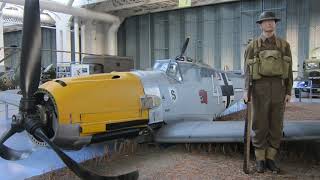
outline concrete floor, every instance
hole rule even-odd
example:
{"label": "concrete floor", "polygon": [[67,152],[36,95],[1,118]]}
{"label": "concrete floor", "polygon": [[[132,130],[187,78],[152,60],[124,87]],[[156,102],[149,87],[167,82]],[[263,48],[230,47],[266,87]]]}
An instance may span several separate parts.
{"label": "concrete floor", "polygon": [[[3,180],[20,180],[45,173],[46,172],[63,167],[65,166],[55,153],[50,149],[43,147],[36,147],[32,144],[27,136],[26,132],[16,134],[6,141],[6,145],[10,147],[22,150],[23,149],[32,149],[33,153],[27,158],[22,160],[16,161],[8,161],[0,158],[0,170],[1,168],[0,179]],[[97,144],[86,147],[79,151],[68,152],[66,153],[79,163],[85,160],[90,159],[97,156],[102,155],[104,148],[104,144]],[[4,104],[0,104],[0,134],[2,134],[9,126],[11,120],[6,120],[4,112]],[[17,108],[9,105],[9,117],[11,117],[13,113],[17,112]]]}

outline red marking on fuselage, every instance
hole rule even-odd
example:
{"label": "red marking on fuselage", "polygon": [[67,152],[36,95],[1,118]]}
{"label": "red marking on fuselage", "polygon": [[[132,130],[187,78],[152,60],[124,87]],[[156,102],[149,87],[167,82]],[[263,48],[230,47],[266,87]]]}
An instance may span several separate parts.
{"label": "red marking on fuselage", "polygon": [[208,104],[208,100],[207,91],[203,90],[200,90],[199,92],[200,100],[201,104]]}

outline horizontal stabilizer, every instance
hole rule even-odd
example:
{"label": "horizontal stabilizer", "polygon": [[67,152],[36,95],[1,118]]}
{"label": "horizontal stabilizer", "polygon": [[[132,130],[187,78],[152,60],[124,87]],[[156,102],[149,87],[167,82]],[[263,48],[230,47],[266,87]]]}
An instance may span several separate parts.
{"label": "horizontal stabilizer", "polygon": [[18,94],[18,91],[20,90],[8,90],[6,91],[1,91],[0,94],[0,101],[3,102],[10,104],[10,105],[19,106],[20,100],[22,96]]}

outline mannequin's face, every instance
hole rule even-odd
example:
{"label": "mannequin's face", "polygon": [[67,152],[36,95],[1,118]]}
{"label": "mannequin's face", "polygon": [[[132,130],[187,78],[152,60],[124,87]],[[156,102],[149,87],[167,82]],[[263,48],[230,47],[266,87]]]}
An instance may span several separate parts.
{"label": "mannequin's face", "polygon": [[276,24],[274,20],[264,20],[266,21],[262,21],[262,23],[260,25],[261,30],[265,32],[270,33],[274,32],[276,27]]}

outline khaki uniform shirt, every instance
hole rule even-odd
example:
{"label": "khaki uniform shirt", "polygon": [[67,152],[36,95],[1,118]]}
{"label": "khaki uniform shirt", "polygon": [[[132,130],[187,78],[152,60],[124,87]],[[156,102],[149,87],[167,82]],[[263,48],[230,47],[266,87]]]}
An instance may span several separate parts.
{"label": "khaki uniform shirt", "polygon": [[[254,57],[254,53],[253,40],[247,47],[244,55],[245,63],[244,67],[245,71],[245,90],[247,90],[249,86],[249,72],[247,71],[247,67],[246,63],[247,59],[253,59]],[[273,36],[269,38],[266,38],[263,34],[257,39],[260,40],[261,40],[261,48],[268,49],[272,50],[277,48],[276,43],[276,38],[273,34]],[[286,93],[287,95],[291,95],[291,91],[293,83],[292,66],[292,61],[289,68],[289,76],[286,80],[285,78]],[[284,49],[283,56],[288,56],[292,58],[290,47],[289,43],[285,41],[286,42],[285,45]]]}

